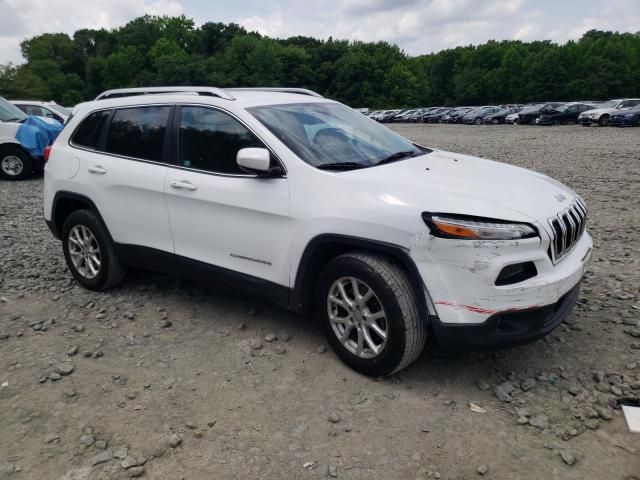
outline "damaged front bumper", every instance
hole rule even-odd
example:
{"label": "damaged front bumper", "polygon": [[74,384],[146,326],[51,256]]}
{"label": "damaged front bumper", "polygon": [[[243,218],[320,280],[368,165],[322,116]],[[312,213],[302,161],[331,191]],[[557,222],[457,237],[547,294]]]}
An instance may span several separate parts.
{"label": "damaged front bumper", "polygon": [[[578,295],[580,282],[591,256],[592,240],[586,230],[567,255],[554,265],[547,251],[550,241],[539,238],[507,241],[483,241],[442,239],[423,232],[414,239],[410,252],[425,285],[434,330],[441,342],[459,345],[461,349],[498,348],[525,343],[546,335],[569,315]],[[497,280],[506,267],[527,263],[535,265],[535,274],[524,280],[502,285]]]}
{"label": "damaged front bumper", "polygon": [[494,314],[481,324],[477,325],[451,324],[444,324],[436,319],[431,325],[441,347],[446,354],[453,354],[465,351],[476,351],[498,349],[519,346],[540,339],[548,334],[564,321],[569,315],[578,299],[580,288],[579,283],[553,304],[541,307],[537,307],[525,310],[509,311]]}

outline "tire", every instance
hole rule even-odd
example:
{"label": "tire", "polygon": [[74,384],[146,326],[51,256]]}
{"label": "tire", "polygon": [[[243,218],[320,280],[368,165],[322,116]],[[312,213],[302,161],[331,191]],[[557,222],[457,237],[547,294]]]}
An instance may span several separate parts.
{"label": "tire", "polygon": [[[68,267],[78,282],[88,289],[96,291],[101,291],[109,289],[117,285],[123,281],[126,275],[126,270],[118,260],[111,240],[105,228],[95,213],[89,210],[79,210],[70,214],[64,222],[61,235],[64,254]],[[83,259],[82,247],[78,243],[79,236],[90,251],[98,251],[94,255],[99,261],[97,270],[94,261],[88,261],[85,255]],[[94,274],[89,267],[89,263],[98,272]],[[73,236],[74,240],[69,239]]]}
{"label": "tire", "polygon": [[601,115],[601,116],[598,120],[598,125],[603,127],[608,126],[609,122],[609,115],[608,115],[604,114],[606,115]]}
{"label": "tire", "polygon": [[474,124],[478,125],[482,124],[482,119],[479,117],[477,117],[476,119],[475,117]]}
{"label": "tire", "polygon": [[6,180],[22,180],[31,176],[32,172],[32,164],[30,156],[26,152],[19,148],[15,147],[7,147],[0,150],[0,177]]}
{"label": "tire", "polygon": [[584,127],[589,127],[592,126],[588,123],[582,123],[580,124]]}
{"label": "tire", "polygon": [[640,127],[640,117],[638,117],[634,120],[633,125],[635,127]]}
{"label": "tire", "polygon": [[[416,295],[404,270],[383,256],[360,252],[353,252],[336,257],[325,266],[319,277],[316,290],[316,311],[329,344],[341,360],[356,371],[371,376],[382,376],[394,373],[406,367],[416,360],[424,348],[427,338],[427,324],[420,318]],[[356,305],[353,284],[354,278],[360,295],[367,296],[370,289],[374,294],[364,304]],[[376,324],[379,331],[386,332],[386,341],[367,325]],[[348,307],[341,292],[345,293],[353,307]],[[366,317],[372,315],[381,317],[367,323]],[[330,320],[330,316],[344,318],[344,322]],[[361,337],[362,346],[358,355],[358,341]],[[365,329],[371,342],[365,339]],[[344,286],[343,291],[338,287],[341,282]],[[346,339],[341,341],[339,335]],[[338,302],[329,299],[334,297]]]}

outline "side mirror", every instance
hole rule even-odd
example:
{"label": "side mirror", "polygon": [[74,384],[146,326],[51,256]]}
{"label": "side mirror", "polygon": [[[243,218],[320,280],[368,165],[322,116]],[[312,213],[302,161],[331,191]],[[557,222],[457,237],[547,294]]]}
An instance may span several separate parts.
{"label": "side mirror", "polygon": [[261,176],[275,176],[279,175],[283,172],[279,166],[271,167],[271,160],[269,150],[262,148],[243,148],[238,151],[236,157],[236,161],[238,165],[243,171]]}

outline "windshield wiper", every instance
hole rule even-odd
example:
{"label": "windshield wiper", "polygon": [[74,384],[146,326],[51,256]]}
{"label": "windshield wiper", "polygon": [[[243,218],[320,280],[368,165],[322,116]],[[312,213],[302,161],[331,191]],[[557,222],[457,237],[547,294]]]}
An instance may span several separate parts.
{"label": "windshield wiper", "polygon": [[377,162],[376,165],[380,165],[394,162],[407,157],[413,157],[416,152],[413,150],[408,150],[406,151],[401,151],[391,154]]}
{"label": "windshield wiper", "polygon": [[329,163],[317,165],[316,168],[323,170],[349,170],[354,169],[367,168],[369,165],[365,165],[355,162],[336,162],[334,163]]}

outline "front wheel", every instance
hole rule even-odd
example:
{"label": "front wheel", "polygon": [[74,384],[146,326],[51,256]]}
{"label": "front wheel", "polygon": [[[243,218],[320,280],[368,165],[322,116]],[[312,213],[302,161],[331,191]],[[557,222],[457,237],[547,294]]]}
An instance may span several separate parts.
{"label": "front wheel", "polygon": [[609,122],[609,116],[607,115],[603,115],[599,118],[598,122],[599,126],[605,127],[603,126],[608,126]]}
{"label": "front wheel", "polygon": [[402,369],[414,362],[423,350],[427,337],[427,324],[419,315],[416,294],[406,274],[401,268],[384,257],[366,253],[355,252],[338,256],[327,264],[320,275],[316,292],[316,306],[325,335],[334,352],[351,368],[366,375],[377,376],[389,375]]}
{"label": "front wheel", "polygon": [[96,214],[89,210],[79,210],[70,214],[64,223],[62,230],[63,251],[68,267],[78,282],[88,289],[97,291],[106,290],[115,286],[125,278],[126,271],[118,260],[109,236]]}
{"label": "front wheel", "polygon": [[27,178],[31,175],[32,171],[31,159],[23,150],[14,147],[11,147],[0,150],[0,176],[7,180],[21,180]]}
{"label": "front wheel", "polygon": [[475,119],[474,122],[476,125],[480,125],[482,123],[482,119],[479,117]]}

